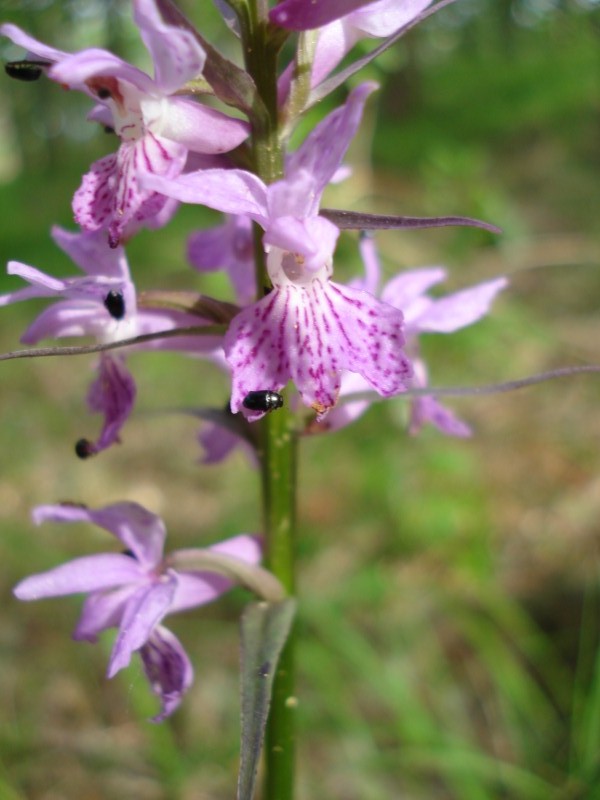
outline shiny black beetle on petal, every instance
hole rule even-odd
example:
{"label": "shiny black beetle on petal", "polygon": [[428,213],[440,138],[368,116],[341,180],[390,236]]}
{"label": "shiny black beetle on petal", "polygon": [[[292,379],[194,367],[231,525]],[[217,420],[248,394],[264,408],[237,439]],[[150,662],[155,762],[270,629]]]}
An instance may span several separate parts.
{"label": "shiny black beetle on petal", "polygon": [[283,407],[283,396],[271,390],[260,390],[258,391],[252,391],[247,394],[242,403],[245,408],[252,411],[266,412]]}
{"label": "shiny black beetle on petal", "polygon": [[124,297],[122,292],[114,290],[109,291],[104,300],[104,305],[111,317],[117,320],[122,319],[125,315],[126,310]]}
{"label": "shiny black beetle on petal", "polygon": [[6,63],[4,64],[6,74],[13,79],[20,80],[26,82],[32,82],[38,80],[44,72],[44,69],[50,66],[50,62],[41,61],[21,60]]}

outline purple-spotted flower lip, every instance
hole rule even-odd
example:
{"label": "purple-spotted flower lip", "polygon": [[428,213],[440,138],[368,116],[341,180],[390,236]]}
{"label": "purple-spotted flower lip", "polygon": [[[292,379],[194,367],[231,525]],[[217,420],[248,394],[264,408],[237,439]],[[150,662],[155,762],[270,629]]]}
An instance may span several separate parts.
{"label": "purple-spotted flower lip", "polygon": [[179,706],[183,697],[193,683],[194,673],[193,667],[187,653],[175,635],[160,624],[155,626],[147,641],[140,649],[140,655],[145,673],[153,693],[159,698],[161,705],[160,713],[151,718],[152,722],[160,723],[172,714]]}
{"label": "purple-spotted flower lip", "polygon": [[[404,390],[411,375],[411,366],[403,351],[402,312],[377,300],[369,293],[329,281],[327,265],[321,273],[302,282],[294,282],[285,275],[285,268],[280,260],[280,276],[276,276],[275,287],[268,296],[240,312],[233,320],[225,338],[225,353],[232,372],[231,408],[234,413],[243,409],[243,399],[250,392],[267,388],[278,392],[292,379],[304,403],[316,411],[319,418],[323,418],[337,403],[342,371],[348,370],[362,374],[373,389],[383,396],[389,396]],[[245,414],[253,421],[264,413],[252,411]],[[268,255],[281,259],[281,255],[272,252]]]}
{"label": "purple-spotted flower lip", "polygon": [[94,442],[82,437],[75,446],[75,451],[79,458],[85,459],[97,454],[120,441],[120,433],[132,412],[135,403],[137,392],[135,380],[126,366],[124,358],[119,355],[114,356],[108,353],[101,353],[98,365],[98,375],[88,389],[87,402],[90,412],[102,414],[104,419],[100,433]]}
{"label": "purple-spotted flower lip", "polygon": [[[166,558],[164,554],[166,531],[163,521],[156,515],[136,503],[122,502],[94,510],[82,506],[66,504],[36,507],[32,515],[36,524],[46,521],[67,523],[88,522],[105,529],[119,540],[125,551],[80,557],[45,572],[24,579],[13,589],[16,598],[27,601],[83,593],[88,595],[74,634],[76,640],[96,641],[98,634],[108,628],[117,627],[119,631],[110,658],[107,674],[109,678],[128,665],[134,652],[156,644],[157,628],[165,616],[212,602],[233,585],[230,578],[209,569],[172,568],[170,562],[179,552],[189,557],[195,553],[209,552],[243,562],[251,566],[259,564],[262,549],[257,537],[245,534],[239,535],[203,549],[176,551]],[[177,683],[180,687],[179,698],[187,681],[183,676]],[[167,708],[169,698],[164,697]]]}

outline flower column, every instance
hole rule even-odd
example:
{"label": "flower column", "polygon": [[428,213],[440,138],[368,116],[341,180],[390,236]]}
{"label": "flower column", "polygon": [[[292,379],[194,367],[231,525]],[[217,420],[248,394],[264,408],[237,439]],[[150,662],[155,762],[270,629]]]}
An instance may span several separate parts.
{"label": "flower column", "polygon": [[[294,546],[296,517],[295,508],[296,467],[297,449],[291,414],[286,405],[275,413],[266,415],[261,422],[261,449],[260,453],[265,544],[265,566],[278,578],[289,593],[294,594]],[[252,140],[254,171],[267,185],[283,177],[283,154],[279,137],[277,97],[277,56],[279,45],[269,34],[268,7],[260,0],[249,0],[248,5],[235,4],[242,26],[246,67],[255,82],[259,96],[264,105],[260,120],[253,125]],[[280,659],[274,682],[265,745],[266,775],[264,796],[268,800],[289,800],[293,797],[294,775],[294,730],[295,726],[294,673],[294,635],[292,630]],[[254,223],[254,236],[258,299],[272,287],[267,273],[261,228]]]}

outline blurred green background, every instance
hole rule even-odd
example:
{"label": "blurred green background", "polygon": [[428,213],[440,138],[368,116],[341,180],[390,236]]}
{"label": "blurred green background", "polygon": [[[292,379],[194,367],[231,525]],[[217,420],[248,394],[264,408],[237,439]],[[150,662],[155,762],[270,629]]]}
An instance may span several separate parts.
{"label": "blurred green background", "polygon": [[[449,401],[477,432],[471,441],[450,440],[429,428],[413,439],[405,434],[406,409],[402,400],[378,404],[354,426],[330,437],[315,437],[302,444],[300,496],[299,799],[346,800],[595,800],[600,797],[600,505],[598,380],[590,376],[562,380],[508,394]],[[197,682],[173,720],[158,727],[145,721],[157,710],[137,662],[110,683],[104,677],[110,640],[92,648],[69,640],[81,602],[76,598],[19,606],[10,593],[19,578],[76,556],[112,547],[105,533],[82,526],[32,528],[28,515],[33,505],[70,499],[98,506],[121,499],[137,500],[164,516],[174,547],[210,542],[259,527],[258,479],[241,452],[216,468],[198,466],[197,420],[160,410],[226,401],[227,381],[215,368],[180,356],[147,353],[129,360],[139,385],[138,413],[125,430],[122,444],[86,463],[75,458],[72,443],[99,427],[83,403],[94,364],[92,357],[5,362],[1,365],[0,518],[2,541],[0,628],[0,798],[41,800],[224,799],[233,797],[238,756],[237,617],[247,597],[239,590],[216,605],[170,621],[192,656]],[[378,238],[387,276],[407,267],[447,264],[453,289],[503,273],[512,281],[486,321],[453,337],[430,336],[423,343],[434,385],[477,385],[570,364],[598,362],[600,155],[600,8],[590,0],[460,0],[413,32],[366,73],[383,84],[349,156],[354,178],[332,190],[327,205],[410,215],[463,214],[485,218],[504,228],[500,238],[472,229],[383,233]],[[73,225],[69,201],[89,163],[114,149],[114,140],[83,119],[90,103],[48,82],[25,84],[0,79],[0,254],[60,275],[73,269],[47,235],[51,224]],[[143,67],[148,63],[124,2],[1,0],[2,16],[63,50],[103,45]],[[219,295],[225,286],[220,277],[201,278],[185,264],[185,236],[218,216],[185,207],[165,231],[140,233],[127,250],[138,287],[194,288]],[[236,44],[209,3],[180,3],[211,39],[236,58]],[[15,349],[23,329],[44,304],[37,301],[2,309],[2,350]],[[347,277],[358,270],[355,236],[343,236],[335,274]],[[2,41],[2,60],[20,58],[22,51]],[[2,276],[2,291],[22,285]]]}

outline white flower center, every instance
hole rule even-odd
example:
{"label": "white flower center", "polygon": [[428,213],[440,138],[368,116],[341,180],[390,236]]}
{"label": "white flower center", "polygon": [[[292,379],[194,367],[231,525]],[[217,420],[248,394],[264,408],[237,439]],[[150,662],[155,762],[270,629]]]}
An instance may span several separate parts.
{"label": "white flower center", "polygon": [[272,282],[275,287],[282,287],[287,285],[306,286],[316,279],[328,280],[332,273],[332,263],[330,259],[318,270],[308,270],[305,266],[305,260],[303,255],[286,251],[276,247],[271,247],[267,253],[267,270]]}
{"label": "white flower center", "polygon": [[144,121],[141,105],[145,95],[129,83],[119,81],[113,77],[102,76],[88,80],[87,85],[96,94],[98,98],[111,112],[114,130],[123,142],[137,141],[145,135],[147,127]]}

